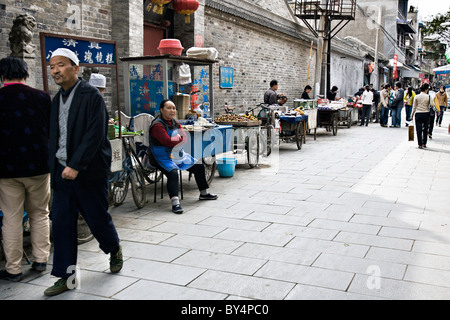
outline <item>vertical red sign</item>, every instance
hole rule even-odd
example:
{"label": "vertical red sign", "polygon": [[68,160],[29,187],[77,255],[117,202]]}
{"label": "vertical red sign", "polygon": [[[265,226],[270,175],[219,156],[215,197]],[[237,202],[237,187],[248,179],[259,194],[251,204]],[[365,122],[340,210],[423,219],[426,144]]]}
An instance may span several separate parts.
{"label": "vertical red sign", "polygon": [[397,67],[398,59],[398,55],[396,54],[394,55],[393,68],[393,79],[397,79],[398,78]]}

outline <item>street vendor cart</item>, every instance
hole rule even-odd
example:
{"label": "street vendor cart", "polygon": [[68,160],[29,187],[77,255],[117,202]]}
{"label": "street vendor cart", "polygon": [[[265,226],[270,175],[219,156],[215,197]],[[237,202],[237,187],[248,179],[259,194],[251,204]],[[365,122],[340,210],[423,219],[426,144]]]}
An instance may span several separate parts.
{"label": "street vendor cart", "polygon": [[205,172],[207,181],[209,185],[213,181],[217,166],[216,161],[217,155],[232,151],[232,141],[231,141],[233,134],[232,129],[233,127],[229,125],[221,125],[208,127],[200,126],[183,126],[183,127],[187,135],[187,140],[186,144],[182,146],[185,152],[190,154],[194,158],[202,161],[205,167]]}
{"label": "street vendor cart", "polygon": [[[148,113],[155,116],[159,113],[159,104],[164,99],[177,100],[174,98],[184,95],[188,95],[188,102],[182,106],[177,105],[179,120],[184,119],[188,110],[193,110],[202,105],[208,105],[208,110],[202,110],[203,114],[208,117],[214,115],[214,93],[213,66],[217,61],[184,56],[175,56],[167,54],[168,55],[154,56],[132,57],[120,58],[124,62],[123,71],[125,87],[125,113],[132,116],[142,113]],[[186,81],[182,76],[181,69],[185,71],[187,67],[191,73],[191,82]]]}
{"label": "street vendor cart", "polygon": [[327,101],[319,101],[318,114],[318,126],[325,127],[328,132],[332,132],[335,137],[337,134],[339,118],[339,112],[348,104],[344,101],[334,101],[330,103]]}
{"label": "street vendor cart", "polygon": [[280,141],[286,142],[290,142],[295,141],[299,150],[302,148],[302,143],[304,142],[306,131],[306,123],[308,116],[306,115],[290,116],[292,115],[279,116],[280,126],[280,132],[279,137]]}
{"label": "street vendor cart", "polygon": [[338,123],[338,110],[335,110],[328,107],[319,107],[318,110],[318,127],[325,127],[326,131],[328,132],[332,132],[335,137],[337,135]]}
{"label": "street vendor cart", "polygon": [[245,155],[246,161],[250,168],[256,167],[259,163],[261,125],[261,121],[249,116],[234,115],[229,114],[220,116],[215,119],[215,123],[221,125],[231,125],[233,132],[231,139],[233,152],[235,154]]}
{"label": "street vendor cart", "polygon": [[[302,110],[307,117],[306,133],[307,131],[308,135],[313,130],[314,140],[316,140],[317,134],[316,136],[317,131],[318,111],[318,100],[316,99],[312,99],[308,100],[304,99],[295,99],[293,103],[294,103],[294,109],[297,110]],[[304,141],[305,143],[305,138]]]}

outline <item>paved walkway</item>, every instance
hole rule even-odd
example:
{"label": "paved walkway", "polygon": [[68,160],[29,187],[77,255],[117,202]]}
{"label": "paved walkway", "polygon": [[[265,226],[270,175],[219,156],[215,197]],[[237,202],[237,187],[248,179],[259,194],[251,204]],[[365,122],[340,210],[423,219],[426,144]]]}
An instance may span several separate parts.
{"label": "paved walkway", "polygon": [[[244,165],[238,167],[233,178],[215,178],[210,191],[219,195],[218,201],[200,202],[193,181],[185,182],[184,215],[171,214],[168,197],[153,205],[152,188],[148,191],[149,204],[138,211],[130,198],[123,206],[110,209],[122,242],[125,259],[123,271],[116,275],[109,274],[109,257],[101,253],[95,240],[79,246],[80,288],[50,299],[186,299],[191,300],[254,299],[282,300],[288,299],[450,299],[450,137],[447,132],[450,116],[448,112],[444,119],[445,127],[437,128],[426,150],[417,149],[417,142],[407,142],[407,128],[384,128],[372,123],[367,127],[340,128],[336,137],[319,128],[316,142],[311,135],[300,152],[294,144],[281,144],[278,162],[261,164],[261,168],[251,169]],[[56,280],[49,275],[49,270],[43,274],[34,273],[24,266],[25,279],[18,283],[0,281],[0,299],[46,299],[42,292]]]}

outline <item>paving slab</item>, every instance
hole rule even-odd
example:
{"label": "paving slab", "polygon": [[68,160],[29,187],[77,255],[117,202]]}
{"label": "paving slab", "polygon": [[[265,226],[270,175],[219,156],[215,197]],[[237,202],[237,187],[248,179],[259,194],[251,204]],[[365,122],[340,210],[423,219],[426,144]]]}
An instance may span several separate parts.
{"label": "paving slab", "polygon": [[[408,128],[383,128],[373,122],[366,127],[339,128],[337,137],[320,128],[316,140],[310,135],[300,151],[292,144],[283,144],[269,157],[262,157],[258,168],[251,169],[246,164],[238,165],[233,178],[221,178],[217,172],[209,191],[219,195],[218,201],[199,201],[195,182],[184,175],[183,215],[173,215],[167,194],[153,202],[153,185],[147,188],[147,205],[137,210],[129,194],[123,205],[109,208],[123,245],[124,267],[118,275],[110,275],[107,255],[100,250],[96,239],[78,247],[78,265],[81,277],[81,287],[49,299],[58,300],[216,300],[258,299],[279,300],[332,299],[358,300],[377,299],[450,299],[450,294],[450,177],[450,137],[445,127],[436,127],[426,149],[417,149],[417,142],[408,141]],[[50,276],[51,259],[47,271],[42,273],[31,272],[29,264],[23,263],[24,279],[17,283],[0,280],[0,300],[47,299],[42,292],[57,279]],[[450,113],[446,112],[443,123],[450,123]]]}

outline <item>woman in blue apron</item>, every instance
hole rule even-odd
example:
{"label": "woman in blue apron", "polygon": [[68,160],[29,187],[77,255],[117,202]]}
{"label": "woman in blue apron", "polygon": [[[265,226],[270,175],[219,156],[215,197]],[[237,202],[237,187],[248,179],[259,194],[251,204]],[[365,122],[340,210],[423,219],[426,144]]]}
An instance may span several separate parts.
{"label": "woman in blue apron", "polygon": [[179,183],[178,178],[178,170],[186,170],[190,172],[194,175],[200,193],[199,200],[213,200],[217,199],[217,195],[212,195],[206,191],[209,187],[206,179],[204,166],[202,162],[195,159],[190,155],[184,152],[182,145],[186,143],[187,137],[179,122],[175,118],[177,113],[175,104],[169,100],[163,100],[160,105],[160,113],[152,123],[149,129],[150,140],[149,155],[149,159],[151,164],[159,169],[167,178],[167,188],[172,204],[172,211],[179,214],[183,212],[178,196]]}

